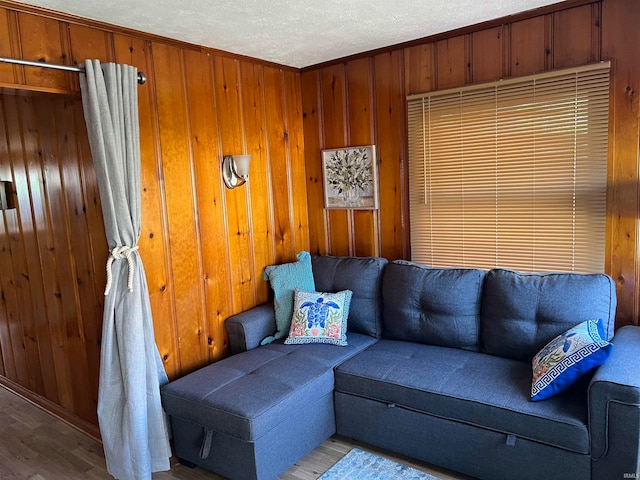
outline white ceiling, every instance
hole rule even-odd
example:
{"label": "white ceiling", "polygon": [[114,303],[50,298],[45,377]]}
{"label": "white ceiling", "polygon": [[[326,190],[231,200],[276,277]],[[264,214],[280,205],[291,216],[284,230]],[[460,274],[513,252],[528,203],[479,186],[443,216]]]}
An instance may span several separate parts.
{"label": "white ceiling", "polygon": [[554,0],[271,0],[25,0],[26,3],[213,48],[300,68],[330,60],[435,34],[559,2]]}

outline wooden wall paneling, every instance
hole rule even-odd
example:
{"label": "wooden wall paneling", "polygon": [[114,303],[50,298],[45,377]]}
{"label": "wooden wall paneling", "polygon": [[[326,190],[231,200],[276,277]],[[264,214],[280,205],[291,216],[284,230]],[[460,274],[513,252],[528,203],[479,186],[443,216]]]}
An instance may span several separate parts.
{"label": "wooden wall paneling", "polygon": [[632,0],[604,1],[602,12],[602,59],[613,59],[611,81],[608,183],[607,246],[607,272],[616,280],[618,300],[616,325],[638,324],[640,294],[638,285],[640,273],[638,269],[638,219],[640,215],[638,197],[638,164],[640,99],[640,65],[637,48],[640,43],[640,31],[636,25],[640,15],[640,2]]}
{"label": "wooden wall paneling", "polygon": [[[66,358],[72,380],[70,386],[73,397],[74,413],[88,421],[96,421],[95,404],[88,400],[93,398],[95,394],[91,391],[82,322],[82,310],[80,303],[77,278],[76,259],[87,255],[82,242],[74,242],[72,251],[71,235],[78,237],[82,232],[75,221],[72,227],[65,197],[66,186],[63,180],[65,170],[71,174],[74,165],[70,164],[73,159],[69,150],[69,139],[62,122],[71,120],[67,114],[63,98],[50,95],[35,95],[31,105],[39,134],[43,179],[43,183],[49,228],[51,254],[54,258],[52,264],[55,269],[55,290],[53,294],[62,316],[62,322],[57,325],[60,339],[64,338]],[[78,187],[72,183],[67,187],[71,190]]]}
{"label": "wooden wall paneling", "polygon": [[602,57],[602,1],[591,4],[592,15],[591,22],[591,48],[590,63],[601,61]]}
{"label": "wooden wall paneling", "polygon": [[[256,305],[254,276],[253,241],[250,229],[250,217],[249,213],[250,203],[249,190],[243,187],[232,189],[224,187],[229,237],[229,245],[231,268],[231,281],[233,296],[233,313],[246,310]],[[223,155],[243,153],[245,149],[244,125],[242,115],[242,107],[239,72],[239,61],[231,58],[215,56],[214,60],[216,109]]]}
{"label": "wooden wall paneling", "polygon": [[[13,348],[14,369],[17,365],[15,377],[21,384],[40,394],[44,394],[44,389],[35,329],[33,325],[32,312],[27,309],[21,309],[21,304],[18,295],[23,292],[18,292],[16,286],[16,272],[14,268],[12,258],[13,252],[8,240],[10,235],[20,236],[15,230],[16,223],[14,219],[8,218],[0,223],[0,229],[3,237],[2,246],[2,255],[0,255],[0,266],[2,270],[0,274],[0,303],[5,314],[7,329],[4,333],[5,337],[4,342],[8,348]],[[9,211],[2,216],[10,217],[14,213]],[[22,252],[15,250],[16,258]]]}
{"label": "wooden wall paneling", "polygon": [[[47,301],[47,310],[56,312],[56,322],[50,325],[55,355],[57,350],[58,362],[64,365],[66,379],[63,387],[70,403],[66,407],[74,412],[83,396],[77,389],[73,379],[89,377],[82,369],[82,363],[86,367],[83,348],[78,349],[73,339],[67,338],[70,331],[75,339],[79,336],[74,332],[78,314],[74,282],[67,281],[76,277],[68,264],[70,254],[67,233],[67,220],[59,196],[63,189],[60,179],[60,172],[58,164],[57,135],[54,124],[56,116],[54,100],[43,95],[34,94],[24,102],[18,96],[18,104],[24,120],[24,128],[34,132],[33,146],[37,147],[37,153],[28,150],[25,144],[25,153],[34,155],[29,163],[32,204],[41,203],[40,226],[36,225],[38,232],[42,268],[45,281],[45,297]],[[92,397],[87,391],[83,398]],[[38,189],[39,200],[34,198]],[[88,382],[83,382],[82,390]],[[37,182],[37,190],[33,186]]]}
{"label": "wooden wall paneling", "polygon": [[[187,164],[184,170],[189,176],[181,187],[190,193],[190,209],[193,213],[193,224],[188,226],[194,229],[191,231],[193,250],[189,254],[193,256],[195,275],[187,280],[192,287],[194,301],[200,301],[200,305],[194,312],[194,316],[191,320],[191,325],[179,316],[181,311],[177,310],[177,318],[181,364],[181,373],[185,374],[207,364],[212,353],[209,347],[209,327],[206,316],[206,294],[204,280],[204,269],[202,259],[202,238],[200,233],[198,191],[196,187],[195,156],[203,153],[193,144],[194,128],[205,127],[206,125],[194,125],[191,120],[199,121],[200,117],[198,110],[202,109],[206,110],[208,106],[199,99],[199,103],[190,102],[190,98],[198,99],[200,93],[197,70],[204,73],[204,80],[211,84],[207,59],[206,55],[186,57],[187,51],[182,49],[184,68],[184,102],[185,107],[188,144],[190,148],[189,154],[185,157]],[[185,349],[196,351],[189,354],[192,359],[185,367],[184,354]],[[192,75],[196,77],[196,85],[188,84],[187,73],[188,68]],[[186,327],[187,341],[183,343],[182,326]],[[180,298],[176,288],[177,306]],[[165,178],[165,183],[168,188],[172,187]],[[172,247],[172,258],[175,258],[174,249]],[[162,163],[166,174],[166,162]],[[170,224],[171,228],[171,217],[169,217]],[[171,201],[167,196],[167,202]]]}
{"label": "wooden wall paneling", "polygon": [[[321,148],[336,148],[348,146],[347,129],[346,87],[345,68],[344,63],[323,68],[321,72],[321,91],[324,134],[324,144]],[[345,210],[329,210],[328,214],[329,220],[329,253],[336,256],[349,255],[353,253],[352,241],[352,212]]]}
{"label": "wooden wall paneling", "polygon": [[288,149],[290,160],[291,180],[293,219],[293,230],[294,252],[309,251],[309,225],[307,203],[305,158],[304,140],[302,118],[301,78],[299,73],[284,70],[285,95],[286,105],[286,129],[288,141]]}
{"label": "wooden wall paneling", "polygon": [[[68,32],[70,45],[71,65],[77,65],[82,64],[87,59],[97,59],[104,63],[113,61],[113,39],[111,33],[94,28],[73,23],[68,25]],[[72,76],[72,88],[79,91],[79,75]]]}
{"label": "wooden wall paneling", "polygon": [[0,290],[3,294],[0,298],[0,376],[6,377],[14,381],[17,381],[16,365],[13,356],[13,348],[11,340],[11,332],[10,325],[13,320],[13,313],[6,299],[6,290],[4,286],[5,281],[2,277],[6,276],[9,272],[14,273],[10,270],[6,270],[7,263],[11,261],[9,248],[7,240],[6,227],[3,220],[0,224],[0,231],[2,243],[2,252],[0,255],[0,265],[3,269],[3,273],[0,277]]}
{"label": "wooden wall paneling", "polygon": [[[62,28],[66,30],[66,24],[50,18],[24,13],[18,13],[18,17],[21,52],[20,58],[33,61],[43,61],[58,64],[69,64],[69,56],[67,46],[63,40]],[[75,73],[66,72],[58,70],[32,67],[24,69],[26,82],[29,86],[44,87],[65,90],[71,90],[72,77]]]}
{"label": "wooden wall paneling", "polygon": [[264,67],[264,76],[266,115],[266,126],[269,156],[271,188],[273,197],[274,225],[274,234],[276,250],[276,263],[281,263],[295,259],[293,231],[293,217],[290,164],[288,133],[286,128],[284,88],[282,70],[271,67]]}
{"label": "wooden wall paneling", "polygon": [[554,68],[555,61],[554,60],[554,52],[555,50],[553,46],[554,40],[554,14],[549,14],[544,16],[544,21],[545,51],[546,55],[545,62],[545,69],[550,70]]}
{"label": "wooden wall paneling", "polygon": [[[239,187],[249,189],[251,197],[251,218],[253,245],[256,303],[260,304],[268,300],[269,294],[269,286],[262,277],[265,266],[276,263],[276,247],[273,205],[273,190],[269,157],[269,146],[267,138],[266,117],[266,104],[263,74],[263,67],[250,62],[242,61],[240,65],[243,117],[246,138],[247,152],[252,155],[249,181],[245,187]],[[275,185],[275,190],[283,190],[282,184]]]}
{"label": "wooden wall paneling", "polygon": [[[5,14],[0,16],[6,18],[6,23],[2,22],[0,33],[0,48],[1,54],[14,58],[21,58],[19,27],[18,26],[18,14],[14,11],[1,8],[0,10]],[[24,85],[25,81],[25,71],[23,66],[4,64],[0,66],[0,76],[0,83],[5,82],[12,86],[18,84]]]}
{"label": "wooden wall paneling", "polygon": [[135,37],[115,34],[114,39],[115,62],[133,65],[147,75],[147,84],[138,87],[141,160],[141,204],[142,214],[141,235],[138,243],[146,274],[154,323],[154,332],[157,346],[167,374],[171,378],[177,378],[179,370],[177,320],[175,316],[175,302],[171,280],[171,268],[166,203],[155,91],[155,78],[149,43]]}
{"label": "wooden wall paneling", "polygon": [[43,154],[37,130],[38,124],[31,96],[18,96],[16,100],[20,113],[22,129],[25,167],[31,198],[31,207],[34,220],[33,224],[38,250],[28,250],[30,257],[38,251],[43,281],[43,293],[46,313],[49,321],[48,325],[52,348],[59,403],[67,410],[74,411],[73,379],[70,369],[64,316],[56,258],[57,254],[51,228],[43,172]]}
{"label": "wooden wall paneling", "polygon": [[307,202],[309,225],[309,249],[311,253],[319,255],[328,253],[329,246],[327,225],[328,221],[328,213],[324,208],[321,159],[320,151],[324,143],[322,123],[320,77],[320,69],[301,73],[302,115],[305,149],[304,153],[305,159]]}
{"label": "wooden wall paneling", "polygon": [[[12,57],[10,34],[9,25],[8,12],[5,8],[0,8],[0,56],[7,57]],[[8,64],[0,64],[0,82],[11,83],[15,83],[13,66]]]}
{"label": "wooden wall paneling", "polygon": [[199,279],[204,285],[205,305],[206,338],[209,350],[209,361],[217,360],[228,354],[228,344],[223,320],[232,314],[232,298],[229,281],[230,274],[228,252],[228,235],[224,213],[223,188],[220,166],[220,150],[217,121],[215,110],[214,82],[211,55],[190,50],[184,50],[191,135],[191,141],[195,178],[195,188],[198,211],[197,220],[203,270]]}
{"label": "wooden wall paneling", "polygon": [[[30,357],[36,365],[39,361],[41,374],[34,373],[34,382],[42,381],[45,395],[53,401],[59,402],[59,385],[53,353],[53,346],[49,323],[49,314],[44,295],[44,279],[40,259],[40,252],[35,224],[35,213],[42,210],[41,201],[32,206],[33,195],[29,183],[27,162],[33,162],[37,154],[37,144],[34,146],[34,133],[23,125],[18,109],[19,96],[5,95],[1,99],[4,107],[8,156],[16,192],[17,206],[13,216],[6,216],[6,223],[10,244],[15,282],[21,304],[22,317],[28,322],[32,319],[38,348],[37,354],[30,351]],[[16,382],[27,385],[21,377],[25,362],[21,355],[23,351],[14,351],[14,359],[16,371]],[[11,341],[22,345],[21,338],[16,338]],[[31,148],[27,153],[25,146]],[[23,97],[20,102],[26,102]],[[39,191],[37,184],[35,190]]]}
{"label": "wooden wall paneling", "polygon": [[[20,278],[15,276],[13,266],[10,239],[19,236],[19,231],[11,231],[9,225],[16,225],[17,210],[3,212],[2,218],[0,222],[0,238],[2,242],[0,246],[0,262],[1,266],[0,277],[10,272],[15,279],[12,291],[16,291],[19,287],[18,283]],[[0,356],[2,360],[2,375],[7,377],[14,381],[18,381],[11,336],[9,311],[4,301],[0,310]],[[0,134],[0,159],[0,179],[14,182],[9,155],[9,134],[5,118],[3,100],[0,96]],[[11,264],[11,270],[6,266]],[[5,298],[4,293],[0,299]]]}
{"label": "wooden wall paneling", "polygon": [[599,28],[599,18],[594,18],[594,10],[591,5],[584,5],[576,8],[558,11],[553,14],[553,68],[564,68],[582,65],[596,61],[597,52],[593,52],[593,44],[591,40],[595,36],[600,36],[597,32]]}
{"label": "wooden wall paneling", "polygon": [[[7,57],[14,57],[14,53],[12,49],[12,43],[9,17],[10,13],[7,9],[0,8],[0,56]],[[14,70],[16,67],[12,65],[2,63],[4,64],[0,64],[0,83],[18,83],[16,80]]]}
{"label": "wooden wall paneling", "polygon": [[[17,382],[17,375],[13,351],[10,328],[9,326],[11,321],[10,314],[5,301],[0,298],[0,356],[1,370],[0,375]],[[3,241],[1,246],[2,250],[2,258],[0,258],[0,263],[3,267],[3,272],[7,272],[5,265],[10,261],[10,248],[5,242],[8,238],[6,225],[3,220],[0,224],[0,233]]]}
{"label": "wooden wall paneling", "polygon": [[547,49],[545,31],[545,16],[538,16],[523,21],[515,22],[510,25],[510,76],[517,77],[544,71],[546,67]]}
{"label": "wooden wall paneling", "polygon": [[[9,330],[16,370],[16,376],[18,383],[34,391],[42,392],[44,390],[42,374],[40,370],[40,358],[35,341],[37,335],[33,327],[33,315],[27,308],[16,310],[17,297],[8,291],[5,300],[5,308],[8,314]],[[22,161],[20,139],[22,134],[20,122],[20,108],[23,104],[14,96],[7,96],[4,106],[9,141],[10,155],[16,161]],[[17,280],[15,274],[20,266],[21,255],[24,251],[21,241],[20,226],[16,221],[18,217],[6,215],[6,230],[11,242],[9,246],[12,257],[15,253],[15,266],[8,264],[2,266],[7,269],[2,276],[3,290],[8,290],[12,280]],[[29,205],[28,189],[19,192],[18,202]],[[20,167],[14,168],[15,175],[19,177],[22,173]],[[28,299],[26,290],[22,299]],[[24,286],[23,282],[16,282],[19,286]],[[19,274],[25,274],[24,270],[20,269]],[[14,156],[14,148],[18,153]]]}
{"label": "wooden wall paneling", "polygon": [[[3,353],[2,344],[0,341],[0,377],[5,377],[6,375],[4,363]],[[5,315],[6,317],[6,313],[5,311]]]}
{"label": "wooden wall paneling", "polygon": [[[14,274],[11,262],[11,255],[10,246],[8,242],[8,230],[4,218],[0,222],[0,268],[3,268],[0,272],[0,360],[1,370],[0,375],[4,376],[17,382],[17,374],[13,351],[10,325],[15,322],[20,320],[19,316],[15,319],[15,311],[12,307],[11,297],[15,295],[16,288],[11,284]],[[9,288],[4,286],[9,283]]]}
{"label": "wooden wall paneling", "polygon": [[466,80],[466,75],[468,62],[466,52],[466,40],[464,35],[458,36],[439,41],[435,43],[435,49],[437,70],[436,77],[436,88],[440,90],[463,85]]}
{"label": "wooden wall paneling", "polygon": [[502,78],[510,77],[512,76],[511,69],[511,23],[502,25]]}
{"label": "wooden wall paneling", "polygon": [[407,95],[428,92],[434,89],[435,77],[434,43],[426,43],[410,47],[404,49],[405,81],[405,92]]}
{"label": "wooden wall paneling", "polygon": [[67,327],[67,335],[73,335],[73,341],[85,350],[86,373],[90,396],[82,399],[80,405],[86,409],[86,415],[79,415],[92,423],[97,424],[96,412],[99,377],[94,373],[99,372],[100,348],[98,341],[99,335],[98,330],[102,321],[101,292],[96,292],[96,265],[94,260],[88,221],[87,204],[81,176],[82,168],[82,161],[76,136],[75,111],[81,109],[80,100],[69,97],[56,98],[54,114],[56,121],[59,156],[58,160],[64,197],[59,199],[66,207],[67,225],[68,229],[67,233],[71,250],[72,272],[74,276],[69,279],[75,286],[76,301],[78,305],[78,325]]}
{"label": "wooden wall paneling", "polygon": [[165,187],[166,208],[169,231],[172,288],[175,301],[180,369],[182,375],[207,363],[208,357],[206,326],[204,319],[204,291],[196,226],[196,217],[193,181],[193,166],[191,152],[188,111],[182,49],[158,43],[153,43],[153,54],[156,100],[162,158],[163,180]]}
{"label": "wooden wall paneling", "polygon": [[85,331],[87,346],[88,358],[92,358],[91,350],[100,348],[101,340],[101,333],[104,299],[104,292],[106,284],[106,272],[105,267],[109,253],[103,221],[101,203],[98,190],[97,180],[89,145],[82,104],[80,100],[73,102],[73,125],[75,136],[81,191],[90,251],[93,270],[93,294],[95,312],[94,319],[95,325],[91,326],[85,323]]}
{"label": "wooden wall paneling", "polygon": [[380,203],[381,255],[391,260],[408,257],[408,228],[405,234],[407,201],[405,144],[406,132],[406,103],[404,89],[404,70],[402,50],[391,52],[375,56],[375,96],[379,165],[380,193]]}
{"label": "wooden wall paneling", "polygon": [[82,63],[87,59],[97,59],[103,62],[109,62],[114,60],[114,48],[112,35],[108,32],[98,29],[73,23],[68,25],[69,30],[71,58],[71,65],[77,65]]}
{"label": "wooden wall paneling", "polygon": [[494,28],[477,31],[471,34],[471,81],[474,83],[479,83],[495,81],[507,76],[504,70],[504,59],[505,55],[504,40],[504,26],[494,27]]}
{"label": "wooden wall paneling", "polygon": [[[369,57],[348,62],[346,68],[349,129],[349,144],[354,146],[371,144],[375,143],[374,113],[373,100],[373,79],[372,62]],[[353,234],[354,254],[358,256],[375,256],[379,254],[378,210],[353,210]],[[377,163],[377,157],[371,160]]]}

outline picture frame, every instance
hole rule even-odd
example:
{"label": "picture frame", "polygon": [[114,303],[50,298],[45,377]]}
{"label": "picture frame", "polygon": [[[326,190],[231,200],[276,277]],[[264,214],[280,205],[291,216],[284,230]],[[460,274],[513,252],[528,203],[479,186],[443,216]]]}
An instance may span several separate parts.
{"label": "picture frame", "polygon": [[329,209],[346,209],[375,210],[379,208],[379,194],[377,160],[375,145],[365,145],[321,150],[324,197],[324,208]]}

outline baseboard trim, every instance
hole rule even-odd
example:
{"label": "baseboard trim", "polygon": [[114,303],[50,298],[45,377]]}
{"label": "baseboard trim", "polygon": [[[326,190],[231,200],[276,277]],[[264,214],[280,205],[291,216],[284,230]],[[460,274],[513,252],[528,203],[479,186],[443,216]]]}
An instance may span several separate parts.
{"label": "baseboard trim", "polygon": [[0,386],[5,388],[33,405],[48,413],[82,433],[99,442],[102,443],[100,434],[99,427],[77,416],[55,403],[2,376],[0,376]]}

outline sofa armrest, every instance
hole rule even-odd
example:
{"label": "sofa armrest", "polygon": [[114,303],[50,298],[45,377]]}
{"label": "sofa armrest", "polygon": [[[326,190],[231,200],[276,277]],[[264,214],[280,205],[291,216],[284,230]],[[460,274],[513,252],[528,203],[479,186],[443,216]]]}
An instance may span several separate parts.
{"label": "sofa armrest", "polygon": [[276,330],[275,316],[273,303],[268,302],[248,310],[229,317],[225,322],[225,327],[228,333],[231,355],[253,349],[259,346],[261,340],[268,336],[273,335]]}
{"label": "sofa armrest", "polygon": [[640,326],[626,326],[617,331],[612,341],[614,345],[610,358],[596,370],[589,387],[589,427],[591,439],[592,479],[623,478],[625,474],[640,474],[640,369],[637,362],[640,357]]}

